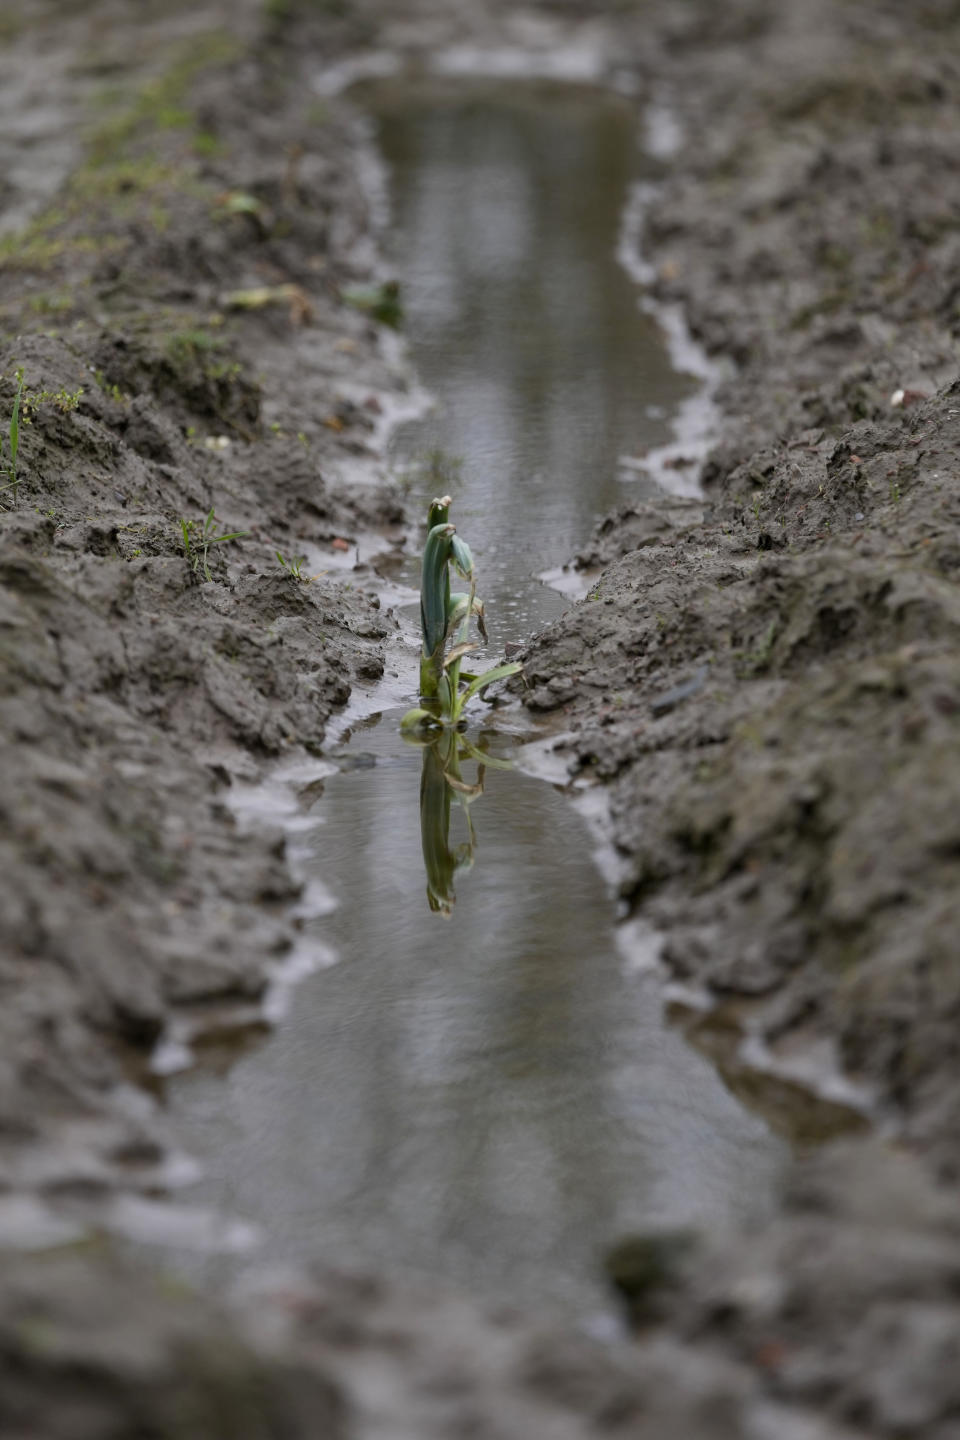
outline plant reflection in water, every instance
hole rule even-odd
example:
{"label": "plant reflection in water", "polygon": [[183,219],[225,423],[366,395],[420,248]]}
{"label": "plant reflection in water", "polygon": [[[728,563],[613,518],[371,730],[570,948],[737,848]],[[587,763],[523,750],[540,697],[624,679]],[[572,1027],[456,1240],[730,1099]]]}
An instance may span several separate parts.
{"label": "plant reflection in water", "polygon": [[[432,911],[449,918],[456,902],[454,883],[457,872],[472,867],[477,841],[470,809],[483,792],[487,768],[511,769],[510,761],[491,756],[456,730],[444,729],[438,733],[404,735],[408,743],[420,746],[423,752],[420,792],[420,818],[422,850],[427,880],[427,898]],[[452,847],[450,842],[451,812],[454,799],[463,810],[467,832],[466,839]],[[461,766],[464,761],[476,762],[477,770],[472,784],[462,773]]]}

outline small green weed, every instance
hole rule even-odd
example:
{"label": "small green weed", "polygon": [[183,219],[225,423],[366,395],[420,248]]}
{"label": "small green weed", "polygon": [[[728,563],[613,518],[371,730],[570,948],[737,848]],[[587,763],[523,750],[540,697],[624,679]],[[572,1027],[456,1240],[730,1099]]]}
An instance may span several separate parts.
{"label": "small green weed", "polygon": [[0,464],[3,472],[10,478],[0,486],[0,491],[9,489],[12,493],[11,497],[13,506],[17,505],[19,480],[17,469],[17,461],[19,445],[20,412],[24,381],[24,373],[21,367],[16,373],[18,383],[15,395],[9,424],[7,442],[10,456],[4,457],[2,450],[2,441],[0,441]]}
{"label": "small green weed", "polygon": [[755,649],[747,653],[744,658],[750,670],[755,673],[767,671],[772,657],[774,646],[780,627],[779,620],[775,618],[769,624],[759,640]]}
{"label": "small green weed", "polygon": [[180,522],[184,552],[194,574],[199,574],[201,569],[206,580],[211,582],[212,576],[209,567],[209,550],[214,545],[234,541],[245,537],[249,532],[242,531],[216,533],[217,522],[212,506],[203,522],[196,521],[181,517]]}
{"label": "small green weed", "polygon": [[309,577],[302,575],[302,567],[306,560],[306,556],[293,557],[286,559],[278,549],[276,555],[281,567],[291,578],[302,583],[308,583]]}
{"label": "small green weed", "polygon": [[354,284],[343,287],[340,293],[343,301],[354,308],[370,314],[376,320],[393,328],[398,328],[403,318],[403,310],[401,301],[399,284],[395,281],[389,281],[381,284]]}
{"label": "small green weed", "polygon": [[193,135],[192,146],[194,154],[204,158],[221,154],[224,145],[217,135],[209,131],[199,130]]}
{"label": "small green weed", "polygon": [[200,328],[188,328],[174,332],[167,337],[165,347],[167,355],[179,368],[197,361],[202,355],[219,350],[223,344],[222,338]]}
{"label": "small green weed", "polygon": [[130,403],[130,395],[121,390],[118,384],[108,382],[101,370],[96,370],[93,377],[101,391],[114,400],[117,404],[126,405]]}
{"label": "small green weed", "polygon": [[[24,424],[31,424],[34,413],[41,405],[50,404],[61,413],[65,414],[77,409],[84,392],[83,387],[71,392],[62,387],[58,390],[22,391],[22,418]],[[18,376],[21,380],[22,388],[22,371],[17,371]]]}
{"label": "small green weed", "polygon": [[40,315],[63,315],[74,308],[74,299],[72,293],[68,291],[56,291],[33,296],[28,303],[31,310]]}
{"label": "small green weed", "polygon": [[20,367],[15,372],[17,385],[6,438],[7,455],[3,454],[3,442],[0,436],[0,473],[8,477],[0,486],[0,492],[11,491],[12,507],[17,505],[20,479],[18,468],[18,458],[21,426],[32,424],[33,415],[41,405],[50,404],[64,414],[76,409],[84,392],[81,386],[74,393],[65,389],[33,391],[25,389],[24,369]]}
{"label": "small green weed", "polygon": [[239,44],[235,37],[223,30],[215,30],[192,37],[179,56],[161,76],[149,82],[128,102],[123,94],[101,96],[106,103],[122,102],[122,108],[95,131],[90,142],[90,164],[110,165],[136,140],[153,131],[186,128],[193,124],[193,115],[188,107],[190,86],[203,72],[213,67],[228,64],[238,56]]}

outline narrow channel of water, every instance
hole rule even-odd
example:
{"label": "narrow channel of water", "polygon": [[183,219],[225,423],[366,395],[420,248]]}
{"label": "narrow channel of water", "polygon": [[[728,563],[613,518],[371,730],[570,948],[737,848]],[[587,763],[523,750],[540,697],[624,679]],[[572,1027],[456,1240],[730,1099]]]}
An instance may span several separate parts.
{"label": "narrow channel of water", "polygon": [[[433,836],[431,886],[453,913],[446,919],[428,905],[421,830],[421,752],[398,737],[399,711],[366,721],[351,735],[340,772],[302,793],[298,836],[306,872],[330,887],[339,907],[314,927],[339,961],[303,982],[278,1032],[221,1067],[201,1066],[170,1083],[169,1102],[178,1133],[205,1165],[204,1200],[261,1225],[269,1255],[334,1259],[448,1277],[492,1297],[559,1303],[590,1312],[602,1299],[596,1258],[605,1245],[630,1229],[751,1222],[767,1209],[784,1150],[760,1120],[739,1108],[710,1066],[663,1023],[655,983],[631,972],[616,948],[613,905],[593,861],[587,831],[562,793],[523,775],[488,768],[483,793],[470,804],[473,833],[455,804],[448,837],[442,808],[422,821]],[[392,176],[393,241],[415,360],[439,410],[398,436],[396,461],[422,499],[442,484],[455,494],[453,517],[476,554],[495,652],[567,603],[533,577],[568,556],[618,497],[617,455],[667,440],[669,415],[690,384],[671,372],[662,342],[615,257],[620,212],[637,165],[632,108],[586,88],[390,85],[365,93]],[[510,736],[485,737],[495,756],[510,752]],[[410,651],[410,692],[416,685],[416,651]]]}
{"label": "narrow channel of water", "polygon": [[[656,323],[638,310],[638,290],[615,256],[622,211],[638,168],[635,107],[619,97],[585,87],[459,81],[424,84],[381,83],[365,92],[392,180],[393,254],[403,285],[408,333],[422,381],[441,401],[433,414],[401,431],[395,446],[419,498],[428,500],[441,480],[458,501],[451,516],[482,558],[482,588],[491,603],[492,647],[537,628],[564,607],[563,599],[534,577],[569,560],[611,508],[656,487],[636,476],[629,486],[618,481],[618,458],[639,455],[672,439],[671,417],[697,384],[672,370]],[[421,468],[437,455],[440,474],[422,479]]]}

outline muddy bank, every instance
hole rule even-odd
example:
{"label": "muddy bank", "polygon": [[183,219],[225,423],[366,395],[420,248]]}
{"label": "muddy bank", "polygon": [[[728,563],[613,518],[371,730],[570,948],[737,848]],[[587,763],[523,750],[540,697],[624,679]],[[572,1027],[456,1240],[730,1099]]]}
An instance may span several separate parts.
{"label": "muddy bank", "polygon": [[[384,640],[396,627],[367,588],[355,547],[374,532],[388,549],[404,516],[392,487],[372,484],[384,408],[408,383],[385,330],[341,298],[346,285],[372,276],[368,205],[358,180],[356,138],[346,121],[321,113],[270,25],[253,55],[243,35],[252,18],[211,13],[138,28],[115,17],[122,74],[77,117],[65,106],[64,127],[82,126],[83,154],[55,200],[3,239],[0,257],[0,403],[6,432],[22,374],[16,487],[8,464],[0,533],[2,592],[2,898],[3,1008],[2,1163],[9,1183],[43,1189],[154,1183],[163,1154],[142,1104],[132,1104],[121,1082],[140,1071],[174,1011],[204,1025],[225,1001],[257,1003],[296,938],[290,907],[299,892],[279,835],[241,833],[228,803],[232,781],[292,747],[320,748],[327,719],[356,683],[382,674]],[[28,73],[35,50],[57,43],[57,11],[13,40]],[[92,65],[67,26],[66,55],[74,71]],[[337,479],[338,472],[367,464],[368,481]]]}
{"label": "muddy bank", "polygon": [[624,897],[666,934],[663,959],[670,974],[719,998],[724,1014],[705,1023],[737,1025],[799,1068],[809,1047],[834,1046],[841,1066],[952,1173],[956,1160],[958,948],[956,799],[960,773],[957,548],[960,398],[956,280],[960,178],[956,164],[956,16],[943,7],[919,14],[854,7],[797,17],[773,5],[751,11],[731,9],[719,34],[692,24],[669,37],[668,65],[688,78],[675,92],[679,150],[647,212],[642,242],[655,271],[654,294],[685,303],[695,335],[739,365],[718,396],[728,418],[725,438],[706,463],[704,523],[667,526],[655,508],[633,508],[603,526],[580,564],[612,561],[582,607],[534,644],[527,659],[533,709],[566,708],[572,765],[609,782],[614,839],[625,860]]}
{"label": "muddy bank", "polygon": [[958,1402],[956,1289],[960,1243],[953,1199],[931,1191],[911,1163],[868,1146],[828,1155],[799,1173],[775,1226],[717,1250],[649,1242],[620,1257],[620,1273],[630,1289],[640,1343],[614,1345],[506,1311],[484,1312],[474,1300],[430,1286],[396,1286],[322,1266],[259,1277],[227,1310],[111,1253],[66,1254],[6,1262],[0,1298],[0,1426],[3,1432],[91,1440],[147,1434],[162,1437],[307,1436],[446,1437],[472,1433],[498,1439],[536,1434],[574,1440],[603,1435],[654,1440],[668,1430],[705,1440],[845,1440],[878,1435],[951,1437]]}
{"label": "muddy bank", "polygon": [[662,972],[676,987],[675,1021],[717,1061],[735,1092],[776,1125],[796,1126],[788,1099],[798,1081],[820,1089],[799,1139],[824,1139],[864,1105],[900,1149],[884,1158],[866,1141],[800,1163],[777,1221],[713,1262],[700,1250],[671,1298],[649,1303],[650,1243],[615,1256],[625,1287],[639,1286],[638,1323],[663,1326],[764,1375],[764,1392],[872,1434],[950,1435],[958,1404],[950,1388],[958,1313],[936,1277],[953,1271],[941,1244],[955,1208],[957,1163],[958,855],[956,820],[960,773],[957,528],[960,517],[960,326],[956,282],[960,219],[955,8],[724,7],[722,18],[698,9],[635,29],[636,54],[652,57],[673,109],[672,151],[659,186],[645,197],[640,239],[658,299],[683,303],[695,336],[738,368],[718,392],[726,429],[704,468],[704,519],[671,517],[662,505],[632,504],[602,523],[576,563],[590,587],[586,600],[528,648],[526,704],[563,726],[570,771],[604,783],[629,914],[662,932]]}

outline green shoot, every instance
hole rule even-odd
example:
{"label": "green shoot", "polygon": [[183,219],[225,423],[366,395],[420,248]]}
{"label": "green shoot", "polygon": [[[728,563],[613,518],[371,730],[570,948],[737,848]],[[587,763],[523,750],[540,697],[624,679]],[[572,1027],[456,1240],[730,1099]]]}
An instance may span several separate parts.
{"label": "green shoot", "polygon": [[276,555],[282,569],[295,580],[306,584],[308,578],[301,573],[302,565],[306,562],[307,556],[292,557],[287,560],[278,549]]}
{"label": "green shoot", "polygon": [[212,576],[209,566],[209,550],[214,545],[237,540],[246,536],[249,532],[244,531],[216,533],[217,520],[212,506],[203,523],[181,517],[180,522],[184,552],[194,574],[199,574],[201,569],[206,580],[211,582]]}
{"label": "green shoot", "polygon": [[[63,415],[77,409],[84,392],[83,387],[79,387],[76,391],[68,391],[64,386],[55,391],[47,389],[39,391],[28,391],[22,393],[22,419],[25,424],[31,423],[33,412],[42,405],[51,404]],[[23,371],[18,369],[17,374],[20,384],[20,391],[23,391]]]}
{"label": "green shoot", "polygon": [[0,487],[0,491],[10,490],[13,507],[17,504],[20,477],[17,466],[21,427],[32,423],[33,414],[41,405],[52,404],[62,415],[77,409],[84,392],[82,386],[72,392],[65,389],[34,391],[25,390],[24,370],[21,366],[16,370],[17,386],[7,436],[8,457],[3,454],[3,442],[0,436],[0,474],[6,475],[7,479]]}
{"label": "green shoot", "polygon": [[24,380],[23,368],[17,370],[18,387],[15,394],[9,427],[8,436],[9,459],[4,458],[0,449],[0,460],[4,471],[9,477],[8,481],[0,487],[0,490],[11,489],[13,506],[17,505],[19,479],[17,469],[17,460],[19,445],[20,411]]}
{"label": "green shoot", "polygon": [[[476,676],[461,673],[462,660],[477,646],[470,638],[471,622],[476,621],[481,638],[486,639],[483,604],[477,597],[475,568],[471,551],[449,520],[450,496],[432,500],[428,513],[428,533],[422,558],[420,694],[425,703],[407,712],[400,725],[405,731],[438,726],[457,728],[461,723],[465,705],[488,685],[521,671],[519,662],[504,663]],[[470,586],[467,593],[450,591],[450,567]]]}

